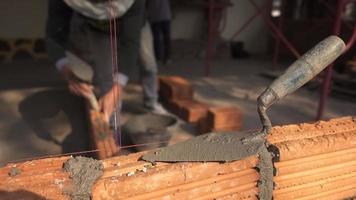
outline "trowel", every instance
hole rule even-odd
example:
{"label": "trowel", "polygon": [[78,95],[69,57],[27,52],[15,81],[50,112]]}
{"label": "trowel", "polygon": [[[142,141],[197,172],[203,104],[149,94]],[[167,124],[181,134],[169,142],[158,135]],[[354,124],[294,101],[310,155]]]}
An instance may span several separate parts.
{"label": "trowel", "polygon": [[272,126],[271,122],[266,112],[270,106],[287,95],[292,93],[310,80],[319,73],[327,66],[333,62],[336,58],[342,54],[345,48],[344,42],[338,36],[329,36],[303,55],[290,66],[282,75],[272,82],[257,99],[258,112],[262,125],[262,129],[258,131],[237,132],[223,133],[208,133],[174,145],[149,152],[142,157],[142,159],[151,162],[207,162],[211,161],[220,162],[226,162],[240,160],[249,156],[256,155],[260,150],[266,146],[267,136]]}

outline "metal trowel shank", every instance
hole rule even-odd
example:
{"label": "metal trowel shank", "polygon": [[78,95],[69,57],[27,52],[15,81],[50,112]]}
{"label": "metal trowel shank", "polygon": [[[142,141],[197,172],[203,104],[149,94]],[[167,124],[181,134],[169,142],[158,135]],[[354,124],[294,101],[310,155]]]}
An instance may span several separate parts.
{"label": "metal trowel shank", "polygon": [[323,70],[327,66],[333,62],[345,50],[345,45],[343,41],[336,36],[329,36],[306,53],[297,60],[279,77],[258,97],[258,112],[262,125],[262,130],[257,132],[231,133],[226,133],[222,134],[212,133],[200,136],[184,142],[149,153],[143,156],[143,159],[151,162],[160,161],[170,162],[189,161],[232,161],[241,159],[256,154],[264,145],[266,140],[266,136],[271,128],[271,122],[267,115],[267,111],[270,106],[285,96],[292,93],[310,80]]}

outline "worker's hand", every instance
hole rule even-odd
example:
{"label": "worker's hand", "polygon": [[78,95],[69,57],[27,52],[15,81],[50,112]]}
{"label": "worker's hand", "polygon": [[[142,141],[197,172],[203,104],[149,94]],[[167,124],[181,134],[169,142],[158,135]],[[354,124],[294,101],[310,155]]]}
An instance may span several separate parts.
{"label": "worker's hand", "polygon": [[73,73],[68,66],[64,66],[62,70],[61,71],[64,77],[68,84],[69,91],[74,94],[80,96],[86,97],[90,97],[92,93],[93,89],[93,86],[87,83],[85,83],[79,80],[76,77]]}
{"label": "worker's hand", "polygon": [[119,99],[121,95],[121,86],[118,84],[114,84],[110,91],[105,94],[99,101],[99,106],[102,113],[104,113],[105,119],[109,122],[111,116],[117,107],[119,102]]}

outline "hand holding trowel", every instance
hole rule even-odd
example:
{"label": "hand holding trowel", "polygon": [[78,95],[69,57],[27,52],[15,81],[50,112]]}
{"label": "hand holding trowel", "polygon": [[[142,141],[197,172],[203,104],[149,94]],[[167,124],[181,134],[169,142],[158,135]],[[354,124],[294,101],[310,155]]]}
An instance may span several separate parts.
{"label": "hand holding trowel", "polygon": [[156,162],[160,161],[167,162],[202,161],[204,162],[211,161],[225,162],[230,161],[239,160],[257,153],[266,142],[266,137],[270,130],[272,125],[268,117],[266,112],[269,107],[280,99],[296,90],[302,86],[323,70],[327,66],[333,62],[343,52],[345,45],[341,39],[335,36],[330,36],[319,43],[296,61],[261,94],[258,98],[258,111],[263,127],[261,131],[253,132],[228,133],[222,134],[210,133],[193,138],[193,139],[151,152],[143,156],[142,159],[152,162]]}
{"label": "hand holding trowel", "polygon": [[69,85],[69,87],[78,87],[82,86],[81,91],[75,90],[78,88],[70,88],[70,90],[85,98],[88,104],[87,109],[90,126],[90,132],[92,143],[94,148],[98,150],[97,155],[98,159],[103,159],[114,156],[118,150],[114,137],[113,132],[110,127],[109,121],[103,112],[101,112],[99,104],[97,99],[90,84],[88,84],[92,81],[93,75],[93,71],[90,66],[79,58],[72,54],[67,52],[67,57],[69,61],[70,71],[70,75],[73,76],[71,81],[77,82],[77,84],[73,84],[74,86]]}

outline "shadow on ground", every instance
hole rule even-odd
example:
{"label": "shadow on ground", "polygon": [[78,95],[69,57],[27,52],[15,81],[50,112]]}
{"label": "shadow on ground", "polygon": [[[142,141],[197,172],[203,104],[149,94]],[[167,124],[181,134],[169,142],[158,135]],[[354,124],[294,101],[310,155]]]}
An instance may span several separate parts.
{"label": "shadow on ground", "polygon": [[19,111],[23,119],[32,129],[37,136],[42,139],[53,142],[61,146],[62,148],[62,153],[66,153],[82,151],[89,148],[89,144],[86,119],[84,114],[85,112],[82,98],[71,95],[67,90],[54,89],[56,90],[46,90],[35,93],[25,98],[19,105]]}

